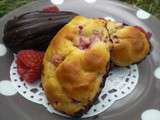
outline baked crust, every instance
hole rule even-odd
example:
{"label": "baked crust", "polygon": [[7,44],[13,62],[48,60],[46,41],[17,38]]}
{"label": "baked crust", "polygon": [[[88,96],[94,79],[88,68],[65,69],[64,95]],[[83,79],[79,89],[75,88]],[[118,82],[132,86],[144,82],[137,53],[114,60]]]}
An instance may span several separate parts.
{"label": "baked crust", "polygon": [[112,42],[111,58],[111,61],[115,64],[119,66],[127,66],[131,64],[137,63],[141,61],[149,54],[150,50],[150,44],[149,39],[146,34],[147,34],[146,32],[142,30],[138,27],[134,26],[127,26],[120,23],[110,21],[107,26]]}
{"label": "baked crust", "polygon": [[107,31],[105,27],[107,21],[99,19],[93,19],[80,16],[77,16],[69,23],[62,28],[52,40],[45,54],[43,65],[45,67],[43,68],[42,81],[43,87],[49,101],[54,108],[59,111],[69,115],[73,116],[80,112],[85,110],[88,105],[93,102],[97,95],[101,90],[101,85],[103,82],[103,77],[107,70],[107,66],[109,65],[110,57],[108,38],[109,36]]}
{"label": "baked crust", "polygon": [[146,57],[150,50],[150,45],[147,37],[145,32],[141,30],[137,27],[131,26],[125,26],[121,23],[109,21],[101,19],[94,19],[78,16],[62,28],[52,40],[46,52],[44,57],[43,66],[42,82],[45,93],[49,101],[54,108],[59,111],[68,115],[74,116],[78,115],[82,115],[83,112],[89,109],[95,100],[98,96],[102,88],[105,79],[103,78],[105,74],[109,71],[108,69],[111,53],[111,61],[115,64],[119,66],[127,66],[134,63],[138,62],[142,60]]}

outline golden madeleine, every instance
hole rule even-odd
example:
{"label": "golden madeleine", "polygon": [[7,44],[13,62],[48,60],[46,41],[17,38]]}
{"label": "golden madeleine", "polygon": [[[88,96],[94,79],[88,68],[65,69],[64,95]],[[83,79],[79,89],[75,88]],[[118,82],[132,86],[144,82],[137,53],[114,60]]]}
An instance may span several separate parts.
{"label": "golden madeleine", "polygon": [[148,34],[147,33],[138,27],[134,26],[130,26],[124,25],[122,23],[114,22],[109,21],[107,27],[109,32],[110,38],[110,39],[112,42],[111,59],[111,61],[115,64],[119,66],[127,66],[131,64],[137,63],[141,61],[149,54],[150,50],[150,43],[148,38],[146,34]]}
{"label": "golden madeleine", "polygon": [[60,30],[57,34],[52,40],[45,54],[43,63],[43,67],[42,82],[45,93],[48,99],[51,104],[55,109],[68,115],[74,116],[80,112],[85,110],[94,101],[98,94],[102,90],[101,85],[104,81],[103,76],[108,70],[109,63],[110,59],[110,49],[108,41],[109,35],[105,27],[107,21],[100,19],[93,19],[80,16],[77,16]]}

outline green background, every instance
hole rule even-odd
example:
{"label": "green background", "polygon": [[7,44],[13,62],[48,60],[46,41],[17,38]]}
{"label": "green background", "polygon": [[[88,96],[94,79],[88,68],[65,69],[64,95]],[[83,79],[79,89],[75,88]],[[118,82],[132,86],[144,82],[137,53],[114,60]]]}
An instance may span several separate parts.
{"label": "green background", "polygon": [[[160,0],[122,0],[120,1],[126,2],[130,4],[135,5],[143,9],[156,16],[160,19]],[[0,0],[0,17],[1,17],[10,11],[18,7],[20,7],[20,6],[32,1],[35,1],[33,0]]]}

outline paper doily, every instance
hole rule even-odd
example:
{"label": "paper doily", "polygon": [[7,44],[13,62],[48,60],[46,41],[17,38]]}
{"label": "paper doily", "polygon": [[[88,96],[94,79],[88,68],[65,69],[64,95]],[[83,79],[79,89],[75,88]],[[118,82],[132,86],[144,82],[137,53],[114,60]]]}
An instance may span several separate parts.
{"label": "paper doily", "polygon": [[[95,104],[91,107],[89,111],[82,116],[82,118],[85,118],[93,116],[98,114],[104,111],[110,107],[114,102],[126,96],[132,92],[136,86],[138,82],[139,74],[137,65],[135,64],[136,65],[131,65],[128,67],[122,67],[124,68],[117,67],[112,69],[109,73],[105,83],[104,87],[101,92]],[[20,77],[17,72],[17,66],[15,62],[16,59],[14,59],[10,69],[10,77],[12,82],[20,95],[21,95],[25,98],[31,101],[42,105],[45,106],[50,113],[55,113],[67,117],[67,115],[65,115],[57,111],[49,104],[48,100],[47,100],[41,85],[41,82],[39,81],[33,84],[29,84],[24,81],[21,81]]]}

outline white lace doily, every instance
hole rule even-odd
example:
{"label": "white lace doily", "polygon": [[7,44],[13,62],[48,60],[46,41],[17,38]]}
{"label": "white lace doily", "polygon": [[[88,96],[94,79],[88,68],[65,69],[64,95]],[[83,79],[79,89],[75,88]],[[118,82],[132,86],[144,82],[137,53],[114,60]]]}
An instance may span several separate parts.
{"label": "white lace doily", "polygon": [[[120,68],[118,67],[111,70],[106,80],[104,87],[101,92],[96,102],[90,109],[87,113],[82,116],[84,118],[90,117],[98,114],[104,111],[110,107],[114,102],[126,96],[132,92],[136,86],[136,85],[138,82],[139,74],[137,65],[131,65],[128,67]],[[17,72],[17,66],[14,60],[11,66],[10,71],[10,76],[11,80],[18,92],[20,94],[25,98],[31,101],[42,105],[45,106],[50,113],[55,113],[63,116],[67,116],[57,111],[52,107],[51,106],[47,100],[41,85],[41,81],[39,81],[33,84],[29,84],[24,81],[21,81],[20,77]]]}

